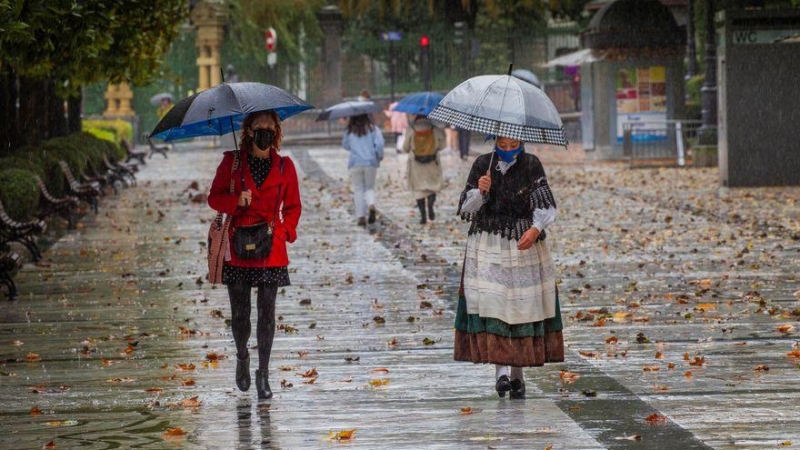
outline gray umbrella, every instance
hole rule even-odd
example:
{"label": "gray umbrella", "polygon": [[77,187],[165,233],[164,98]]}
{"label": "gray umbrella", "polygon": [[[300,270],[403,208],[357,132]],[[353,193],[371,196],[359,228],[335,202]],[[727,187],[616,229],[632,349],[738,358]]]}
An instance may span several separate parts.
{"label": "gray umbrella", "polygon": [[558,112],[552,102],[542,90],[528,83],[510,75],[485,75],[471,78],[463,82],[447,94],[428,117],[460,128],[482,133],[518,139],[527,142],[566,146],[567,142],[562,122]]}
{"label": "gray umbrella", "polygon": [[341,118],[373,113],[381,111],[381,107],[375,103],[370,101],[349,101],[337,104],[326,109],[316,118],[316,121],[332,120]]}
{"label": "gray umbrella", "polygon": [[511,72],[511,75],[515,77],[523,80],[533,85],[538,88],[541,88],[541,82],[535,74],[529,70],[523,69],[516,69]]}

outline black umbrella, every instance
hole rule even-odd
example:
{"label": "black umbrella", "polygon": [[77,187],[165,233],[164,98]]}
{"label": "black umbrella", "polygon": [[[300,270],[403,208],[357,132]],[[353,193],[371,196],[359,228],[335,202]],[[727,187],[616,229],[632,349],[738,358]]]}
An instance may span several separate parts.
{"label": "black umbrella", "polygon": [[240,83],[224,83],[181,100],[165,115],[152,131],[151,137],[167,141],[200,136],[223,135],[241,128],[244,117],[249,113],[267,110],[274,110],[282,120],[314,107],[281,88],[261,83],[249,82]]}

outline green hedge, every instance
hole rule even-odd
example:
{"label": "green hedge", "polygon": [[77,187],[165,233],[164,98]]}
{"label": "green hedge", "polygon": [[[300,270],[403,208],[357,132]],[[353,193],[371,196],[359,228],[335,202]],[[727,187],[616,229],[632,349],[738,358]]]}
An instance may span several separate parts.
{"label": "green hedge", "polygon": [[17,169],[7,169],[5,170],[0,170],[0,198],[7,214],[13,219],[20,221],[27,221],[34,217],[38,208],[39,204],[40,193],[35,181],[35,174],[27,170]]}
{"label": "green hedge", "polygon": [[[133,130],[132,124],[122,119],[110,120],[96,120],[84,119],[82,122],[82,130],[92,132],[91,130],[102,131],[106,133],[112,133],[114,137],[113,141],[117,142],[121,142],[122,139],[126,139],[128,142],[132,142]],[[98,138],[99,136],[93,132]]]}

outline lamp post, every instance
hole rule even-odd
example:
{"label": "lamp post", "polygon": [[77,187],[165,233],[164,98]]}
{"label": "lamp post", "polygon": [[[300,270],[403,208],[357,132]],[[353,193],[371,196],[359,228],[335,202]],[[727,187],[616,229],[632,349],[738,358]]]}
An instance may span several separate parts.
{"label": "lamp post", "polygon": [[706,62],[705,82],[701,90],[702,118],[702,124],[699,130],[699,143],[702,145],[717,145],[717,92],[716,77],[717,71],[716,62],[716,35],[714,11],[714,0],[706,0],[706,54],[705,58]]}

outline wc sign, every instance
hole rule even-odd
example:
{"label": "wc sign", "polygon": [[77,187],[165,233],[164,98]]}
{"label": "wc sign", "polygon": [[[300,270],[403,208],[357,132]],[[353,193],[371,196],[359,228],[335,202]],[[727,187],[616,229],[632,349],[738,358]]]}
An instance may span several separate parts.
{"label": "wc sign", "polygon": [[732,42],[739,45],[756,44],[789,43],[800,43],[800,29],[757,29],[753,30],[732,30]]}

